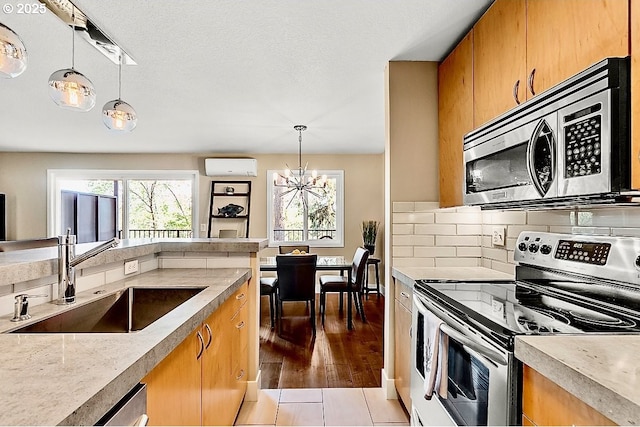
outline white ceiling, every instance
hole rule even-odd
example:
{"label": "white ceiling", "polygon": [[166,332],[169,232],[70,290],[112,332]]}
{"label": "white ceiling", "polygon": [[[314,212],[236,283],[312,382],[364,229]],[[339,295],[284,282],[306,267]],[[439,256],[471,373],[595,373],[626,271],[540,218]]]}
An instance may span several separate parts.
{"label": "white ceiling", "polygon": [[23,40],[30,56],[27,71],[16,79],[0,80],[0,151],[136,153],[297,153],[297,134],[292,125],[305,123],[309,128],[303,135],[303,153],[382,153],[384,149],[384,68],[389,60],[441,60],[493,0],[137,0],[76,0],[75,5],[137,61],[138,65],[122,67],[122,98],[133,106],[139,115],[138,126],[131,134],[112,134],[102,125],[101,112],[104,103],[118,97],[118,67],[80,38],[76,38],[75,67],[92,81],[97,91],[97,104],[91,112],[78,113],[57,108],[48,95],[47,79],[54,70],[71,67],[71,30],[50,12],[39,14],[0,13],[0,22],[12,28]]}

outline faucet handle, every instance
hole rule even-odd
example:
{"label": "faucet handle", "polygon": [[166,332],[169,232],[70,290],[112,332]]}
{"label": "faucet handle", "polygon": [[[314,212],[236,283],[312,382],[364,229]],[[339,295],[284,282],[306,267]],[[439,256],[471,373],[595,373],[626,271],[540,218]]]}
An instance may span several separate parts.
{"label": "faucet handle", "polygon": [[32,318],[28,311],[28,298],[47,297],[50,295],[44,294],[19,294],[15,296],[14,313],[14,317],[10,320],[14,322],[25,320]]}

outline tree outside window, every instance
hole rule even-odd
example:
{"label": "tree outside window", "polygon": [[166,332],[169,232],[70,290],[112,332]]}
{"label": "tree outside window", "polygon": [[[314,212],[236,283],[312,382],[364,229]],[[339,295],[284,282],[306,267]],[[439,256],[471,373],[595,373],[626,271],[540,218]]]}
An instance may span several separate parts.
{"label": "tree outside window", "polygon": [[[319,174],[327,174],[327,183],[324,190],[314,188],[313,193],[306,191],[301,192],[274,186],[273,182],[269,182],[269,192],[271,196],[268,200],[269,206],[270,228],[269,232],[271,245],[277,245],[287,243],[296,243],[305,242],[313,246],[342,246],[343,201],[343,176],[342,171],[319,171]],[[268,176],[272,176],[273,171],[268,171]]]}

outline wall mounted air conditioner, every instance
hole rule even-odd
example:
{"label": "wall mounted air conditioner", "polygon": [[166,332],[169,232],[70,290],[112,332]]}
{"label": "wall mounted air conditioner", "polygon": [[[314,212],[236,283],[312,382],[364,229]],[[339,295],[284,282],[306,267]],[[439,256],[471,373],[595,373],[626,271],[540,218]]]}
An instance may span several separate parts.
{"label": "wall mounted air conditioner", "polygon": [[252,158],[207,158],[205,161],[205,174],[208,176],[257,176],[257,160]]}

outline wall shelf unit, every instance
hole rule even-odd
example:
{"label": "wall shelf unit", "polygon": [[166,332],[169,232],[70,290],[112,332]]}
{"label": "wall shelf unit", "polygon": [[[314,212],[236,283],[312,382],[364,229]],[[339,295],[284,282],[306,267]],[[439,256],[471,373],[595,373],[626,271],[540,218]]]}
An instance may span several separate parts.
{"label": "wall shelf unit", "polygon": [[236,230],[238,237],[249,237],[250,204],[251,200],[251,181],[212,181],[211,186],[210,205],[208,225],[208,237],[219,237],[221,230]]}

